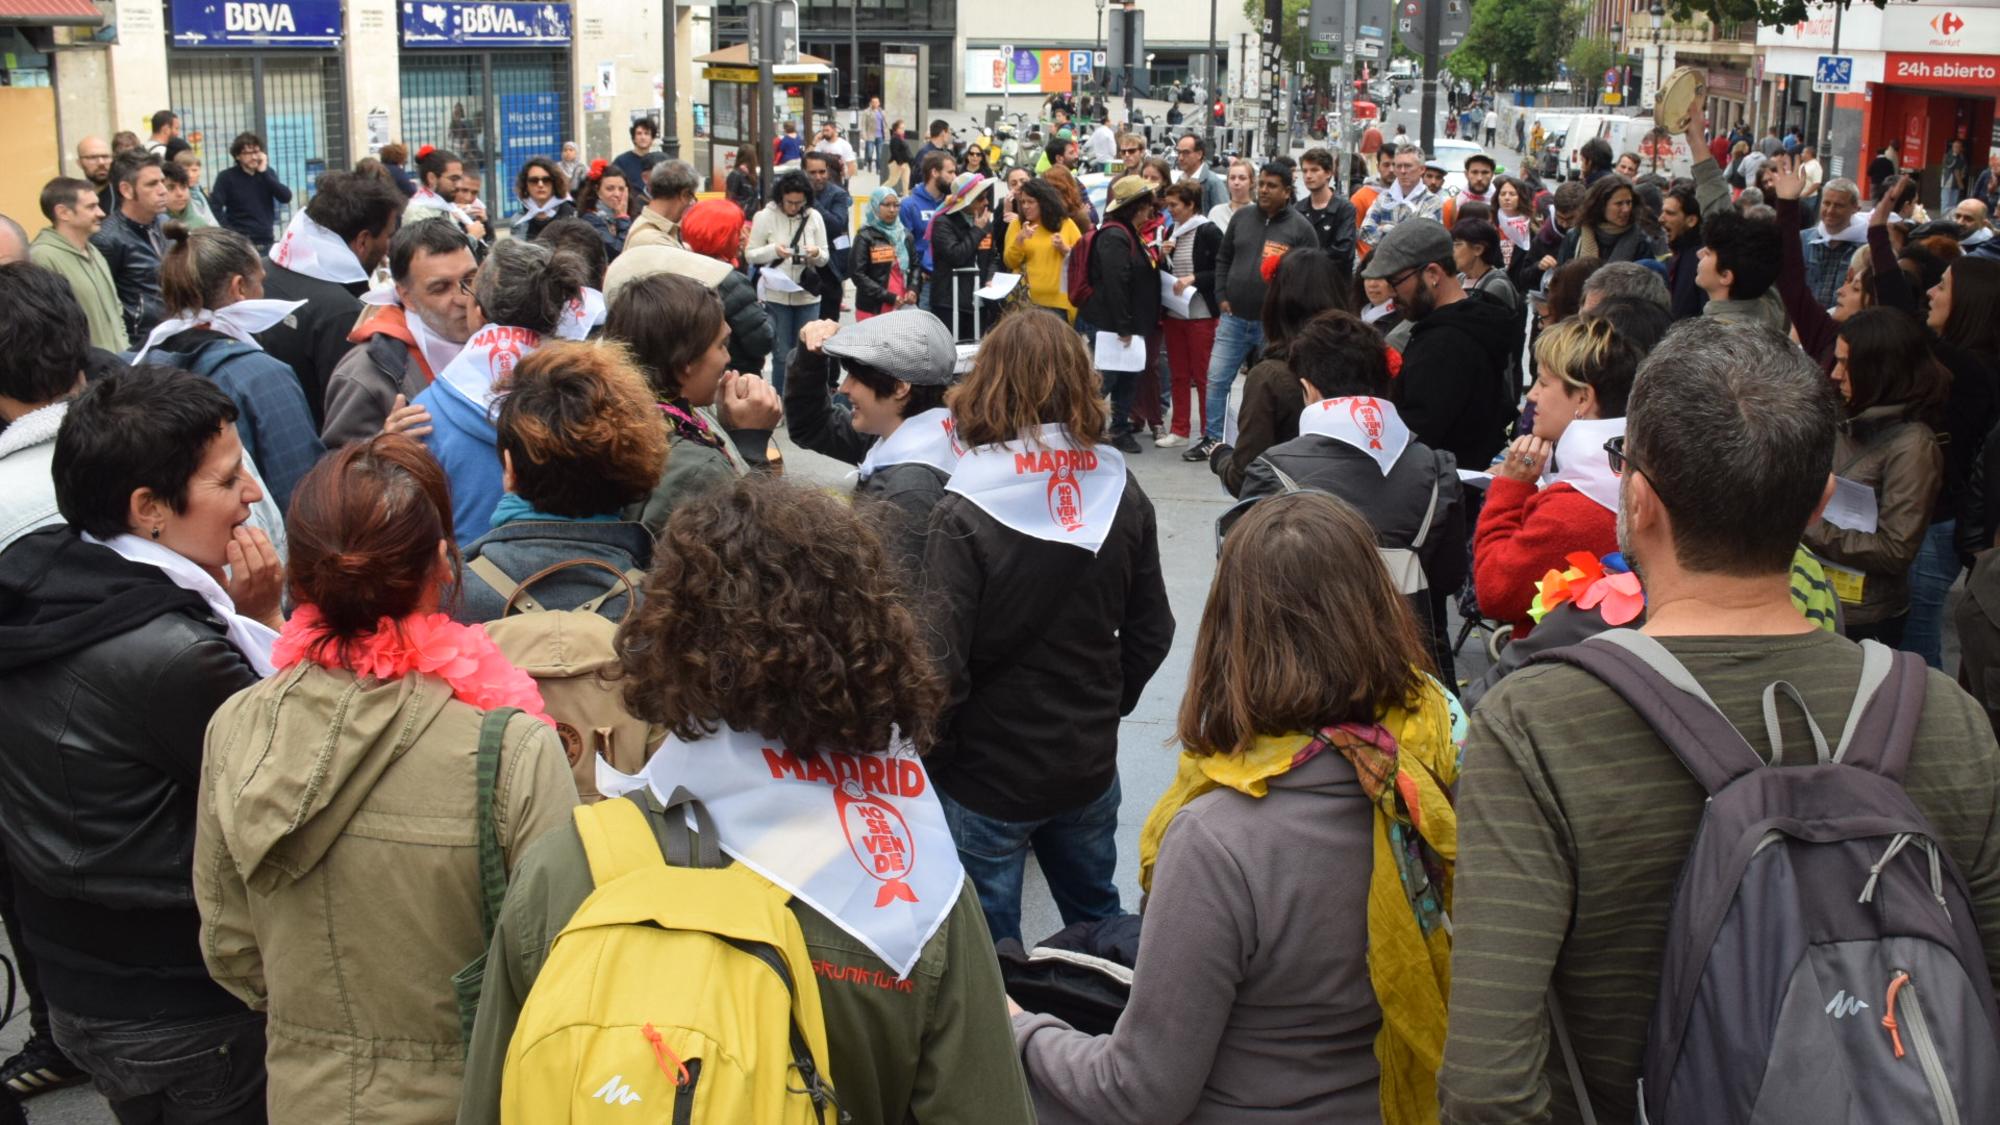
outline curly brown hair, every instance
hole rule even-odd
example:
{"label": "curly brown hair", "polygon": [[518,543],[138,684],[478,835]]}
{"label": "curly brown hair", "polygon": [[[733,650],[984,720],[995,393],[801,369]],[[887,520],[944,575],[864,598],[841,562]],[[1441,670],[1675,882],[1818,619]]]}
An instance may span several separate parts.
{"label": "curly brown hair", "polygon": [[627,710],[690,741],[725,726],[782,741],[788,749],[880,754],[898,733],[924,752],[934,740],[934,719],[944,703],[944,688],[876,530],[853,507],[828,492],[756,473],[678,507],[661,533],[639,606],[616,633]]}
{"label": "curly brown hair", "polygon": [[614,513],[649,494],[658,481],[667,457],[667,433],[649,387],[626,350],[614,342],[549,344],[523,358],[506,382],[496,421],[497,446],[510,460],[514,491],[541,512],[579,518]]}

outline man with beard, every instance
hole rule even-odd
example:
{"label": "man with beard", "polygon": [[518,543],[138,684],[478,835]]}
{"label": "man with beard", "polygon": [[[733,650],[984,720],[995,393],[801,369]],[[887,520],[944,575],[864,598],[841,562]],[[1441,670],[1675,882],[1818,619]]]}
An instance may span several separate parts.
{"label": "man with beard", "polygon": [[1491,157],[1482,152],[1466,158],[1463,168],[1467,186],[1445,202],[1443,222],[1448,229],[1456,224],[1458,206],[1468,201],[1484,203],[1497,214],[1498,210],[1497,192],[1493,185],[1497,164]]}
{"label": "man with beard", "polygon": [[1436,220],[1417,218],[1400,223],[1378,246],[1362,271],[1363,278],[1386,281],[1396,304],[1414,324],[1398,381],[1396,400],[1400,414],[1415,435],[1428,446],[1452,452],[1461,467],[1484,468],[1503,446],[1516,411],[1507,371],[1520,340],[1517,319],[1501,302],[1476,292],[1468,293],[1458,281],[1451,234]]}
{"label": "man with beard", "polygon": [[469,336],[470,288],[478,267],[469,239],[451,218],[436,217],[405,225],[390,241],[388,257],[394,283],[394,302],[369,309],[347,338],[354,346],[334,369],[327,389],[322,440],[328,449],[374,436],[394,413],[414,438],[429,431],[413,418],[429,416],[419,408],[407,406],[458,353]]}
{"label": "man with beard", "polygon": [[1362,225],[1359,238],[1367,245],[1379,247],[1386,236],[1400,223],[1416,218],[1442,219],[1443,196],[1423,182],[1424,160],[1421,151],[1412,144],[1399,147],[1394,160],[1395,182],[1380,190]]}
{"label": "man with beard", "polygon": [[914,186],[900,207],[899,218],[909,235],[911,257],[921,274],[919,307],[930,309],[932,287],[929,283],[933,262],[929,231],[932,219],[950,194],[957,171],[956,160],[948,149],[932,148],[920,161],[921,182]]}
{"label": "man with beard", "polygon": [[113,156],[110,146],[103,138],[94,135],[83,138],[77,145],[77,161],[83,176],[97,193],[101,208],[108,217],[118,208],[118,197],[111,181],[111,168]]}
{"label": "man with beard", "polygon": [[1664,193],[1660,214],[1660,224],[1669,241],[1667,281],[1671,299],[1671,313],[1675,320],[1699,315],[1707,299],[1706,293],[1697,285],[1698,255],[1703,243],[1702,217],[1694,188],[1683,184],[1671,187]]}

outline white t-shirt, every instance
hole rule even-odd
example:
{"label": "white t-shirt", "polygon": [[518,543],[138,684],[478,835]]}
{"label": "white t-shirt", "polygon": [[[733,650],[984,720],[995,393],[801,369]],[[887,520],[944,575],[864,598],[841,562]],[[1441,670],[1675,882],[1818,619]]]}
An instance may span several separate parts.
{"label": "white t-shirt", "polygon": [[[1226,232],[1230,221],[1234,213],[1240,208],[1226,200],[1224,202],[1211,209],[1207,216],[1210,221]],[[1248,202],[1242,206],[1250,206]]]}
{"label": "white t-shirt", "polygon": [[853,165],[856,161],[856,155],[852,145],[847,142],[844,137],[837,137],[831,140],[822,139],[814,147],[814,151],[837,156],[847,165]]}
{"label": "white t-shirt", "polygon": [[1816,159],[1805,161],[1799,168],[1806,181],[1806,194],[1813,194],[1823,182],[1823,170],[1820,162]]}

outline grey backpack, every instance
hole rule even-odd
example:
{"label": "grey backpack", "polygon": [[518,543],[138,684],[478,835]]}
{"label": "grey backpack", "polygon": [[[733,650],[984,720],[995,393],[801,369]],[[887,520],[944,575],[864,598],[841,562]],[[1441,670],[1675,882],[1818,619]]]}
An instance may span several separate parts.
{"label": "grey backpack", "polygon": [[[1637,1098],[1641,1125],[1736,1122],[1748,1125],[1920,1125],[1992,1120],[2000,1101],[2000,1017],[1964,879],[1900,783],[1924,703],[1927,673],[1921,659],[1866,641],[1860,685],[1837,744],[1830,745],[1807,712],[1817,764],[1781,768],[1780,696],[1806,710],[1797,690],[1783,681],[1766,688],[1762,708],[1773,757],[1768,764],[1729,722],[1689,672],[1660,643],[1634,630],[1615,630],[1536,658],[1578,666],[1610,686],[1648,723],[1710,795],[1675,892]],[[1556,1035],[1587,1125],[1596,1123],[1558,1010]]]}

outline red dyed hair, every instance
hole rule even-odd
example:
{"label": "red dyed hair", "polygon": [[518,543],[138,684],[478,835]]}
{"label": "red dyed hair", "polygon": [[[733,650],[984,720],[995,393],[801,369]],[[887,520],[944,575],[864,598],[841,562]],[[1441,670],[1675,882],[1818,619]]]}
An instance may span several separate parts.
{"label": "red dyed hair", "polygon": [[735,265],[738,259],[744,224],[743,212],[737,205],[726,200],[707,200],[696,203],[685,212],[681,220],[681,236],[688,249]]}
{"label": "red dyed hair", "polygon": [[[438,543],[451,541],[451,499],[444,470],[419,441],[400,435],[380,435],[368,441],[350,444],[324,458],[296,487],[285,525],[289,542],[288,590],[293,602],[317,607],[327,628],[326,643],[344,644],[374,632],[381,618],[401,618],[415,611],[438,582]],[[459,558],[456,546],[448,546],[455,584]]]}

